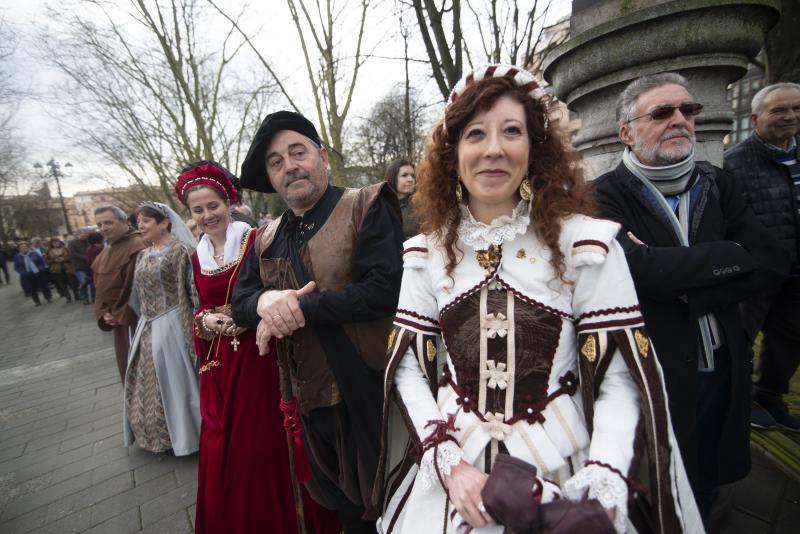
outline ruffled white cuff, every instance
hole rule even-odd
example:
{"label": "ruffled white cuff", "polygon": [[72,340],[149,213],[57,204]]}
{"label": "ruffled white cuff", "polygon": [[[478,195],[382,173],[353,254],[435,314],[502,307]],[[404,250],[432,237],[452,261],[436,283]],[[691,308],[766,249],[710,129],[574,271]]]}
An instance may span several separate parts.
{"label": "ruffled white cuff", "polygon": [[450,474],[452,467],[460,463],[463,458],[463,452],[457,444],[451,441],[444,441],[437,446],[427,450],[423,455],[420,464],[417,479],[421,485],[422,489],[426,491],[435,485],[439,485],[440,481],[434,463],[434,451],[436,454],[436,464],[438,464],[439,473],[443,479]]}
{"label": "ruffled white cuff", "polygon": [[596,499],[605,509],[614,510],[614,528],[619,533],[626,533],[627,516],[628,487],[626,481],[617,473],[605,467],[593,463],[584,467],[562,485],[562,493],[564,497],[574,501],[579,501],[585,498]]}

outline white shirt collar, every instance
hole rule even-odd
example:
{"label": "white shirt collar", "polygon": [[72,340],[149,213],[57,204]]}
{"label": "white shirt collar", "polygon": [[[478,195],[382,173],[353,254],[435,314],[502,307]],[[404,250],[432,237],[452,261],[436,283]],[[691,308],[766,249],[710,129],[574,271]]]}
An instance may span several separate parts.
{"label": "white shirt collar", "polygon": [[[238,259],[240,246],[243,235],[252,228],[246,223],[232,220],[227,227],[226,232],[223,262],[224,266]],[[201,238],[197,247],[198,258],[201,268],[205,271],[211,271],[219,269],[220,267],[213,258],[214,253],[214,249],[208,234],[204,234]]]}

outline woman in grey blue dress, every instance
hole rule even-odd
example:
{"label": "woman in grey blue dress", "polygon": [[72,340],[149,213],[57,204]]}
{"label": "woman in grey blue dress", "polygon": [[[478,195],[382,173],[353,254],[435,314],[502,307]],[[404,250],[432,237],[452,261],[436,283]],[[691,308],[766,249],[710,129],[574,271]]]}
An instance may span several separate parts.
{"label": "woman in grey blue dress", "polygon": [[161,452],[172,449],[175,455],[188,455],[198,450],[200,426],[198,383],[191,328],[194,307],[190,256],[193,250],[194,238],[179,217],[164,204],[141,203],[136,212],[138,226],[143,238],[152,245],[140,252],[136,265],[130,305],[138,312],[139,319],[129,354],[125,382],[124,436],[126,445],[136,441],[140,448],[153,452]]}

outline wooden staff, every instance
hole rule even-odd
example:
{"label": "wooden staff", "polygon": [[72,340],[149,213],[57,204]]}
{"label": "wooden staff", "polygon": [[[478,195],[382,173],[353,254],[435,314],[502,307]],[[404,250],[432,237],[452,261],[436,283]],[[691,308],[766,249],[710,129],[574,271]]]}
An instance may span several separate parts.
{"label": "wooden staff", "polygon": [[[297,477],[296,470],[294,447],[294,438],[287,429],[286,435],[289,463],[289,467],[296,512],[298,534],[307,534],[304,516],[302,489]],[[284,350],[279,350],[276,343],[277,358],[279,373],[279,388],[281,393],[281,397],[284,402],[290,402],[294,400],[289,375],[287,357],[286,351],[288,350],[289,341],[281,339],[278,343],[284,345]]]}

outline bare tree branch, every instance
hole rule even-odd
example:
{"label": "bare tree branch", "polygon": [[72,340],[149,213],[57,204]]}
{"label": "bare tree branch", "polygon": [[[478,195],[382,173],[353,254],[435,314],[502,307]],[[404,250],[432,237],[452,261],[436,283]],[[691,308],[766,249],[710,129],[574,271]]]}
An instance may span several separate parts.
{"label": "bare tree branch", "polygon": [[[545,24],[552,0],[533,0],[523,9],[519,0],[463,0],[476,28],[467,35],[462,30],[461,0],[441,0],[439,5],[433,0],[408,0],[401,3],[413,9],[417,22],[417,29],[425,46],[432,77],[436,82],[443,99],[447,98],[451,89],[462,75],[464,57],[469,67],[473,68],[473,61],[517,64],[535,72],[541,67],[542,50],[548,49],[566,39],[566,33],[555,34],[551,43],[543,43],[552,35],[545,32]],[[475,58],[470,51],[476,52]],[[447,38],[452,35],[452,42]]]}
{"label": "bare tree branch", "polygon": [[[338,11],[334,0],[315,0],[315,14],[310,12],[308,6],[309,0],[288,0],[287,4],[300,41],[307,74],[310,83],[322,139],[330,151],[330,165],[334,184],[343,185],[346,181],[344,154],[344,131],[361,67],[366,59],[362,52],[363,39],[370,0],[360,0],[358,12],[359,19],[356,35],[355,51],[351,61],[352,65],[346,73],[339,66],[345,64],[345,55],[336,38],[336,20],[343,13],[344,4]],[[312,63],[310,49],[305,36],[305,28],[309,29],[319,60],[321,72],[317,73]]]}
{"label": "bare tree branch", "polygon": [[238,163],[244,134],[256,124],[274,87],[263,76],[244,78],[244,70],[237,70],[236,60],[245,46],[237,28],[240,14],[218,33],[219,39],[197,39],[202,16],[197,0],[171,0],[167,2],[132,0],[116,5],[100,0],[84,0],[50,18],[54,21],[41,38],[39,44],[42,57],[66,76],[69,83],[55,90],[69,117],[71,127],[85,147],[114,165],[146,194],[176,206],[172,185],[179,169],[188,162],[204,159],[217,159],[227,166]]}

